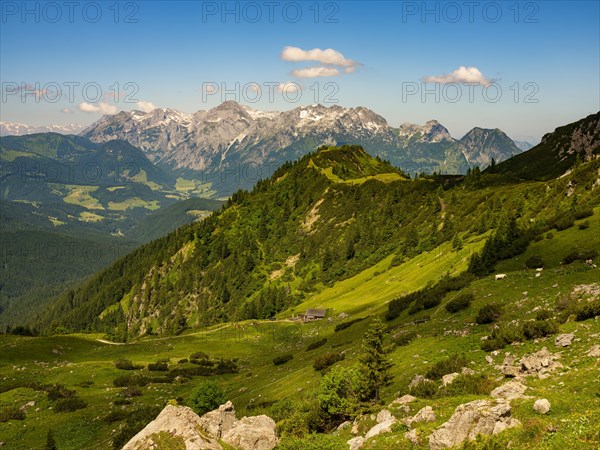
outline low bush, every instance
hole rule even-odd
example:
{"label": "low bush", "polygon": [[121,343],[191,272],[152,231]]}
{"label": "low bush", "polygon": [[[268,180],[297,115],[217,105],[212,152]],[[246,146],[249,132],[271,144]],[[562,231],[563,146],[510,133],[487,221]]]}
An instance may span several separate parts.
{"label": "low bush", "polygon": [[600,315],[600,300],[597,300],[590,303],[586,303],[579,306],[576,311],[576,321],[583,321]]}
{"label": "low bush", "polygon": [[129,399],[125,398],[121,398],[113,401],[113,404],[117,406],[122,406],[129,405],[133,402]]}
{"label": "low bush", "polygon": [[546,309],[540,309],[536,314],[536,320],[544,320],[548,319],[552,317],[552,313],[550,310]]}
{"label": "low bush", "polygon": [[401,332],[392,336],[391,341],[397,346],[403,346],[407,345],[417,336],[416,332],[412,331],[407,331],[409,332]]}
{"label": "low bush", "polygon": [[567,229],[573,226],[574,224],[574,220],[573,216],[569,215],[565,215],[556,219],[554,223],[554,227],[555,227],[557,231],[562,231]]}
{"label": "low bush", "polygon": [[76,396],[76,391],[68,389],[62,385],[57,384],[49,386],[46,390],[48,399],[54,401],[65,398],[70,398]]}
{"label": "low bush", "polygon": [[459,295],[453,299],[446,303],[445,308],[448,312],[453,313],[466,309],[470,306],[474,298],[473,294],[469,293]]}
{"label": "low bush", "polygon": [[430,399],[435,397],[438,393],[439,389],[436,383],[430,380],[424,380],[419,383],[409,388],[409,393],[414,396],[420,398],[426,398]]}
{"label": "low bush", "polygon": [[141,386],[145,386],[151,381],[149,377],[142,375],[136,374],[134,375],[123,375],[118,377],[113,380],[113,385],[116,387]]}
{"label": "low bush", "polygon": [[341,353],[329,353],[323,355],[316,358],[313,364],[313,368],[318,371],[323,370],[331,366],[337,362],[345,359],[345,355]]}
{"label": "low bush", "polygon": [[593,209],[591,208],[583,208],[576,210],[573,214],[574,220],[580,220],[585,218],[590,217],[593,215]]}
{"label": "low bush", "polygon": [[103,419],[104,422],[108,423],[112,423],[124,420],[126,419],[128,415],[128,411],[124,409],[116,409],[118,410],[113,410],[108,413]]}
{"label": "low bush", "polygon": [[345,329],[365,319],[366,318],[357,318],[352,320],[345,322],[340,323],[335,326],[334,332],[337,332]]}
{"label": "low bush", "polygon": [[168,364],[165,362],[155,362],[157,363],[152,363],[148,364],[148,370],[151,371],[164,371],[162,372],[168,371]]}
{"label": "low bush", "polygon": [[18,406],[14,405],[5,405],[0,408],[0,423],[8,422],[10,420],[24,420],[26,416],[24,411],[19,408]]}
{"label": "low bush", "polygon": [[545,337],[554,334],[558,332],[559,327],[557,322],[553,320],[538,320],[534,321],[525,322],[522,327],[522,331],[525,338],[529,340]]}
{"label": "low bush", "polygon": [[199,415],[202,415],[219,407],[219,406],[227,401],[226,395],[217,383],[213,381],[206,381],[199,384],[193,392],[187,404]]}
{"label": "low bush", "polygon": [[144,367],[140,365],[134,365],[132,361],[130,360],[122,358],[115,361],[114,364],[117,369],[124,370],[138,370]]}
{"label": "low bush", "polygon": [[575,250],[566,255],[561,262],[562,264],[567,265],[579,260],[584,262],[588,260],[596,258],[598,255],[598,251],[591,249],[583,249],[581,250]]}
{"label": "low bush", "polygon": [[496,382],[492,379],[483,374],[475,374],[471,375],[461,375],[455,378],[453,382],[444,387],[439,390],[439,396],[450,396],[473,395],[488,395],[496,386]]}
{"label": "low bush", "polygon": [[311,343],[307,346],[306,351],[310,351],[318,348],[326,344],[327,342],[327,338],[324,338],[317,341]]}
{"label": "low bush", "polygon": [[57,400],[54,409],[55,412],[70,412],[85,408],[88,406],[81,398],[74,396],[73,397],[65,398]]}
{"label": "low bush", "polygon": [[502,308],[499,304],[491,303],[482,307],[479,311],[475,319],[477,324],[487,324],[495,322],[500,318],[502,312]]}
{"label": "low bush", "polygon": [[142,393],[140,389],[136,386],[127,386],[121,391],[120,395],[127,398],[142,396]]}
{"label": "low bush", "polygon": [[544,264],[541,256],[539,255],[534,255],[532,256],[526,260],[525,264],[527,268],[534,269],[539,268],[543,268]]}
{"label": "low bush", "polygon": [[280,365],[284,364],[293,359],[293,355],[291,354],[285,354],[287,355],[283,355],[275,357],[273,360],[274,365]]}
{"label": "low bush", "polygon": [[199,351],[197,352],[195,352],[190,355],[190,359],[209,359],[209,357],[206,353]]}
{"label": "low bush", "polygon": [[431,379],[441,379],[444,375],[456,372],[460,372],[462,367],[466,367],[468,363],[465,357],[461,355],[452,355],[437,362],[426,372],[425,377]]}
{"label": "low bush", "polygon": [[579,230],[583,230],[588,229],[590,225],[589,221],[585,221],[578,224],[578,228]]}

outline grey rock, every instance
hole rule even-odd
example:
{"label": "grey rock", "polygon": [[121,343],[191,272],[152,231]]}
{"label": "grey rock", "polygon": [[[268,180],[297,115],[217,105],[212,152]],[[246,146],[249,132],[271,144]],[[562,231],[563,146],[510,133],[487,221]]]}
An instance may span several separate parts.
{"label": "grey rock", "polygon": [[565,333],[567,334],[562,334],[558,335],[555,339],[555,345],[558,347],[566,347],[570,345],[575,337],[573,333]]}
{"label": "grey rock", "polygon": [[547,414],[550,410],[551,406],[550,402],[546,399],[539,399],[534,402],[533,406],[533,410],[538,413],[541,414]]}

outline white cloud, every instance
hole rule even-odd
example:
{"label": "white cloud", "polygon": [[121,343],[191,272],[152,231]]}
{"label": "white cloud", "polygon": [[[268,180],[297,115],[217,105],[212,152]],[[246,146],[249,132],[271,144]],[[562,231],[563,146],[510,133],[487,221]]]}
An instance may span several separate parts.
{"label": "white cloud", "polygon": [[65,107],[67,108],[63,108],[60,112],[66,114],[73,114],[73,110],[70,110],[72,109]]}
{"label": "white cloud", "polygon": [[489,85],[493,80],[486,79],[481,71],[475,67],[470,67],[460,66],[459,68],[450,73],[437,76],[431,76],[423,78],[424,81],[430,83],[439,83],[443,84],[454,83],[476,83],[482,85]]}
{"label": "white cloud", "polygon": [[294,82],[287,82],[285,83],[281,83],[277,86],[277,90],[280,92],[285,92],[289,94],[294,93],[295,93],[301,90],[302,88],[298,83]]}
{"label": "white cloud", "polygon": [[292,71],[292,75],[299,78],[308,78],[321,77],[336,76],[340,74],[339,70],[337,68],[331,67],[315,66],[317,67],[311,67],[300,69],[296,69]]}
{"label": "white cloud", "polygon": [[102,102],[94,104],[83,102],[78,105],[79,110],[83,112],[90,113],[100,113],[104,115],[111,115],[117,113],[117,107],[106,102]]}
{"label": "white cloud", "polygon": [[156,107],[153,103],[148,101],[147,101],[142,100],[138,101],[136,105],[136,109],[137,109],[144,112],[149,112],[155,109],[156,109]]}
{"label": "white cloud", "polygon": [[309,67],[301,69],[295,69],[292,73],[293,77],[308,78],[328,76],[337,76],[341,74],[339,68],[343,68],[345,74],[353,73],[356,69],[356,67],[362,65],[358,62],[347,58],[339,51],[329,48],[324,50],[319,48],[305,50],[298,47],[286,46],[282,51],[280,56],[282,60],[292,62],[316,62],[320,64],[319,66]]}

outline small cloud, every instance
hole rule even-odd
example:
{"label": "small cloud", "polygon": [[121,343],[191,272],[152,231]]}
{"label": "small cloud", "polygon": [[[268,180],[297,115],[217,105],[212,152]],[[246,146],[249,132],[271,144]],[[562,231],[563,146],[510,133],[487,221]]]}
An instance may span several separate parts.
{"label": "small cloud", "polygon": [[311,67],[300,69],[296,69],[292,71],[292,75],[299,78],[308,78],[323,77],[338,76],[340,73],[338,69],[333,67],[315,66],[317,67]]}
{"label": "small cloud", "polygon": [[147,101],[142,100],[138,101],[136,105],[136,109],[137,109],[144,112],[149,112],[155,109],[156,109],[156,107],[153,103],[148,101]]}
{"label": "small cloud", "polygon": [[78,105],[79,110],[83,112],[90,113],[100,113],[104,115],[111,115],[117,113],[117,107],[113,105],[103,102],[98,103],[94,104],[83,102]]}
{"label": "small cloud", "polygon": [[302,88],[298,83],[294,82],[288,82],[284,83],[280,83],[277,87],[278,92],[283,92],[291,94],[291,93],[295,93],[302,90]]}
{"label": "small cloud", "polygon": [[424,77],[423,81],[430,83],[439,83],[443,84],[456,83],[476,83],[485,86],[490,84],[493,80],[486,79],[481,71],[475,67],[470,67],[460,66],[459,68],[450,73],[437,76]]}
{"label": "small cloud", "polygon": [[66,108],[61,109],[61,111],[59,112],[66,114],[71,114],[75,113],[71,109],[66,107]]}
{"label": "small cloud", "polygon": [[287,46],[282,51],[280,56],[282,60],[292,62],[318,62],[321,66],[310,67],[302,69],[295,69],[291,75],[302,78],[308,78],[328,76],[338,76],[342,72],[337,68],[343,68],[345,74],[353,73],[360,64],[359,62],[346,58],[341,52],[330,48],[324,50],[319,48],[307,50],[291,46]]}

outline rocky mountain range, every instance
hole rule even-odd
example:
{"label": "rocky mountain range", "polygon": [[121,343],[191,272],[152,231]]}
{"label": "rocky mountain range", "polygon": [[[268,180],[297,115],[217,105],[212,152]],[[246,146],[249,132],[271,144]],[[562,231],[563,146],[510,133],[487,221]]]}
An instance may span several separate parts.
{"label": "rocky mountain range", "polygon": [[[296,159],[322,145],[351,143],[361,145],[374,156],[379,156],[410,173],[423,172],[465,173],[468,167],[475,165],[487,165],[491,160],[502,161],[521,151],[502,131],[475,129],[469,133],[466,141],[454,139],[443,125],[433,119],[422,126],[406,123],[397,128],[390,125],[383,117],[364,107],[348,108],[337,106],[326,107],[319,104],[299,107],[286,112],[269,112],[259,111],[232,101],[228,101],[210,110],[187,114],[171,109],[156,109],[147,113],[139,111],[123,112],[110,116],[105,116],[82,131],[82,135],[96,142],[123,139],[144,150],[152,162],[178,170],[200,172],[213,183],[221,181],[224,173],[234,175],[240,187],[249,187],[259,178],[267,177],[285,161]],[[223,189],[215,188],[220,192],[232,191],[228,184]]]}

